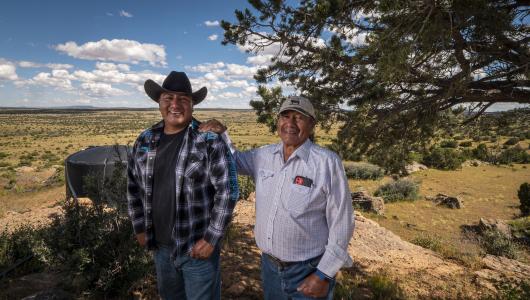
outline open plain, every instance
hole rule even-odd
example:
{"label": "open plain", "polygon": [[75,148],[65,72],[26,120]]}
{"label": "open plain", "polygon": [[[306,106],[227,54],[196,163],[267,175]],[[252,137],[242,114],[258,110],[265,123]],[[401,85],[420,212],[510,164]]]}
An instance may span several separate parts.
{"label": "open plain", "polygon": [[[389,278],[399,283],[406,298],[424,298],[436,291],[436,298],[474,298],[496,294],[496,285],[491,282],[484,283],[477,273],[485,268],[485,253],[476,239],[469,237],[464,228],[477,225],[480,218],[514,220],[520,215],[517,191],[521,183],[530,181],[530,169],[528,164],[496,165],[485,164],[474,166],[469,165],[453,171],[429,169],[413,173],[410,178],[420,184],[420,200],[386,203],[383,216],[367,212],[358,217],[362,224],[373,224],[382,228],[371,232],[372,236],[364,238],[357,232],[351,246],[351,252],[358,265],[343,272],[337,293],[342,298],[359,299],[373,297],[373,292],[366,292],[368,283],[359,284],[359,273],[372,278]],[[8,232],[23,224],[46,224],[49,215],[61,213],[60,206],[65,197],[64,176],[64,160],[71,154],[91,146],[99,145],[132,144],[141,131],[159,120],[159,112],[154,110],[0,110],[0,227]],[[237,213],[232,230],[232,240],[223,253],[226,267],[248,279],[239,281],[231,277],[223,278],[223,286],[229,298],[260,298],[259,275],[259,252],[252,241],[253,205],[251,201],[242,200],[236,208]],[[277,142],[278,138],[263,125],[255,123],[255,113],[247,110],[197,110],[193,115],[199,120],[218,119],[227,125],[231,138],[241,150]],[[366,250],[356,255],[356,246],[362,248],[369,239],[378,240],[389,240],[388,250],[420,251],[426,268],[436,263],[445,265],[445,269],[428,274],[418,266],[405,274],[395,271],[400,259],[414,265],[414,260],[382,251],[368,255]],[[438,206],[426,199],[440,193],[461,197],[464,207],[457,210]],[[350,180],[350,190],[355,191],[363,190],[373,194],[379,185],[393,180],[389,175],[377,180]],[[317,142],[325,146],[331,143],[335,130],[328,132],[318,129]],[[519,247],[516,262],[526,264],[530,262],[528,248]],[[423,241],[439,245],[426,250],[408,243],[394,242],[400,240],[416,243]],[[154,286],[147,281],[137,288],[148,298]],[[450,280],[452,271],[461,283]],[[244,269],[236,263],[242,260],[246,262]],[[528,149],[528,138],[520,143]],[[16,287],[16,279],[12,280],[12,288]],[[418,276],[428,276],[419,281]],[[430,274],[434,279],[429,283]]]}

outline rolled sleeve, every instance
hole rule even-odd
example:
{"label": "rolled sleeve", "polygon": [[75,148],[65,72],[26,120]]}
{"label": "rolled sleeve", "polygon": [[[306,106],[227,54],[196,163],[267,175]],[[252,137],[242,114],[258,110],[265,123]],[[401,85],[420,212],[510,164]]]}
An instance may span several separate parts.
{"label": "rolled sleeve", "polygon": [[334,277],[341,267],[348,267],[352,265],[352,261],[347,251],[349,242],[353,234],[354,224],[353,210],[350,191],[342,163],[337,157],[331,164],[331,174],[336,174],[335,176],[331,176],[329,184],[329,191],[326,209],[326,217],[328,222],[329,234],[328,240],[324,254],[317,267],[325,274],[330,277]]}

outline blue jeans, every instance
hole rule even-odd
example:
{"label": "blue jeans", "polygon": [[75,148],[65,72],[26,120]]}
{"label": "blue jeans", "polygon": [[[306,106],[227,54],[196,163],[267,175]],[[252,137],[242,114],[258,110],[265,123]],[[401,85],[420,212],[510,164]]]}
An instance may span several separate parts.
{"label": "blue jeans", "polygon": [[321,298],[310,298],[297,291],[297,287],[302,283],[305,278],[316,271],[316,268],[321,258],[321,256],[301,262],[290,265],[288,267],[282,268],[268,258],[267,255],[262,255],[261,266],[261,274],[265,300],[316,299],[333,299],[333,290],[336,282],[333,279],[329,284],[328,296]]}
{"label": "blue jeans", "polygon": [[157,275],[157,284],[160,297],[165,300],[168,299],[208,300],[213,299],[215,300],[220,299],[220,282],[220,266],[219,262],[220,252],[220,248],[216,247],[213,253],[208,259],[204,260],[195,259],[188,256],[178,257],[172,261],[171,256],[171,248],[162,246],[155,250],[154,257]]}

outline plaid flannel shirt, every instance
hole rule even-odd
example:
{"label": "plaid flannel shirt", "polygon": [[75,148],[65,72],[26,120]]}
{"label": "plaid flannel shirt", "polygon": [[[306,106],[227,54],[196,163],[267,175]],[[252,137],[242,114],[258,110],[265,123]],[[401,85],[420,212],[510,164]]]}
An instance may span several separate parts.
{"label": "plaid flannel shirt", "polygon": [[[219,243],[231,218],[234,207],[239,195],[235,162],[227,146],[219,135],[212,133],[201,133],[197,130],[199,122],[193,119],[188,128],[182,144],[175,170],[176,174],[176,208],[175,225],[172,232],[174,244],[173,256],[177,257],[189,253],[195,242],[203,238],[209,243],[215,246]],[[128,212],[132,222],[135,234],[145,233],[147,249],[156,249],[153,230],[152,207],[153,170],[158,143],[165,124],[161,121],[143,132],[137,139],[132,150],[132,154],[129,159],[127,172],[128,180],[127,196],[128,200]]]}

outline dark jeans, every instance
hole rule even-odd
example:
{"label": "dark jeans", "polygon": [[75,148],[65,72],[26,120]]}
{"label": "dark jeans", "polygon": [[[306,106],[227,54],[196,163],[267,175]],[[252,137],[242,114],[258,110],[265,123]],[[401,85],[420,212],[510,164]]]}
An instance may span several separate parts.
{"label": "dark jeans", "polygon": [[310,298],[297,291],[297,287],[301,284],[306,277],[315,272],[321,256],[303,262],[295,263],[284,268],[279,266],[266,256],[268,255],[262,255],[261,268],[261,272],[264,295],[266,300],[315,299],[333,299],[333,291],[335,284],[334,280],[329,283],[329,288],[327,297],[319,298]]}
{"label": "dark jeans", "polygon": [[220,250],[218,246],[207,260],[201,260],[192,258],[188,256],[179,257],[174,260],[170,259],[171,248],[162,246],[155,251],[154,257],[157,275],[157,283],[159,294],[162,299],[169,299],[208,300],[212,299],[216,300],[220,299],[220,266],[219,262],[220,254]]}

